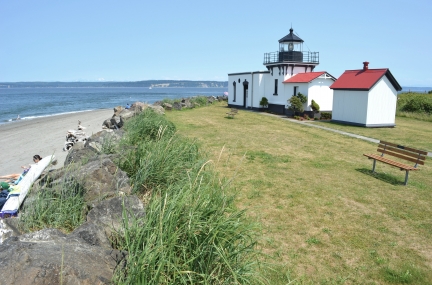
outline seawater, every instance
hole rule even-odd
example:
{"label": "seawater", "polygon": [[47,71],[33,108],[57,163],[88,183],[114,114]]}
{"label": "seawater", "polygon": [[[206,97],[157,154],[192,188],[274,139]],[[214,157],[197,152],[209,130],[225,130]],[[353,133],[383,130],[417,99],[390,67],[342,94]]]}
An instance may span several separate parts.
{"label": "seawater", "polygon": [[100,88],[94,87],[84,88],[61,88],[50,87],[46,88],[0,88],[0,124],[11,122],[19,116],[22,119],[31,119],[59,114],[79,112],[83,111],[100,109],[113,108],[120,105],[124,107],[127,103],[131,104],[138,101],[151,104],[164,98],[173,99],[196,96],[222,96],[227,90],[227,88],[158,88],[138,87]]}

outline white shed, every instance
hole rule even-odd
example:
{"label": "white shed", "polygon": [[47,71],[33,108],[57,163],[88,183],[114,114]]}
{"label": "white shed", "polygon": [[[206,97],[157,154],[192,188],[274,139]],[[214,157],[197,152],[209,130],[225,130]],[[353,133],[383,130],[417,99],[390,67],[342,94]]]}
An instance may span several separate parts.
{"label": "white shed", "polygon": [[403,90],[388,68],[378,69],[368,69],[368,62],[364,62],[363,69],[357,70],[346,70],[330,87],[333,91],[332,121],[353,125],[368,127],[395,127],[395,122],[397,95],[397,91]]}

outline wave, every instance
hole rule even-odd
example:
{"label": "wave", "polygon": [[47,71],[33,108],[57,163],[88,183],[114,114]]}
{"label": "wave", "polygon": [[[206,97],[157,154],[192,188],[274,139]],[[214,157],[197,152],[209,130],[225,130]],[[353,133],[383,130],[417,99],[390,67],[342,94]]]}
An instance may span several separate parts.
{"label": "wave", "polygon": [[24,120],[31,120],[39,118],[50,117],[62,115],[72,114],[85,112],[97,110],[103,110],[101,109],[89,109],[87,110],[73,111],[57,113],[53,114],[48,114],[33,116],[27,116],[17,119],[18,118],[10,119],[5,120],[7,121],[0,122],[0,124],[10,123],[17,122]]}

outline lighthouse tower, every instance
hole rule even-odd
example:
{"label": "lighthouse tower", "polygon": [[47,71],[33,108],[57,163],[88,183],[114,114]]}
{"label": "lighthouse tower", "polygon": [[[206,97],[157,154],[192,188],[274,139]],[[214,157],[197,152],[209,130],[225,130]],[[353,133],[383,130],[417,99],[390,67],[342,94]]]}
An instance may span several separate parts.
{"label": "lighthouse tower", "polygon": [[301,73],[312,72],[319,63],[319,52],[303,51],[303,40],[294,34],[294,30],[291,28],[289,34],[279,40],[279,51],[267,53],[264,54],[264,64],[270,72],[272,76],[276,72],[284,77],[283,79],[285,80],[296,74]]}

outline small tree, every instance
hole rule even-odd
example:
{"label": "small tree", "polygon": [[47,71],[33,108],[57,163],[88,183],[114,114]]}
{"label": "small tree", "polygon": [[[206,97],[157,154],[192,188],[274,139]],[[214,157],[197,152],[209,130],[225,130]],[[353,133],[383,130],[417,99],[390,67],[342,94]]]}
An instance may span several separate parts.
{"label": "small tree", "polygon": [[307,101],[307,97],[301,93],[299,91],[297,95],[293,95],[299,98],[302,104],[306,103]]}
{"label": "small tree", "polygon": [[260,106],[262,106],[264,108],[268,107],[268,99],[266,97],[262,97],[261,101],[259,102]]}
{"label": "small tree", "polygon": [[313,100],[311,102],[311,107],[314,112],[319,112],[320,108],[319,104],[317,103]]}
{"label": "small tree", "polygon": [[288,108],[298,112],[302,112],[304,111],[303,104],[300,98],[296,96],[292,96],[288,101],[288,103],[291,105]]}

